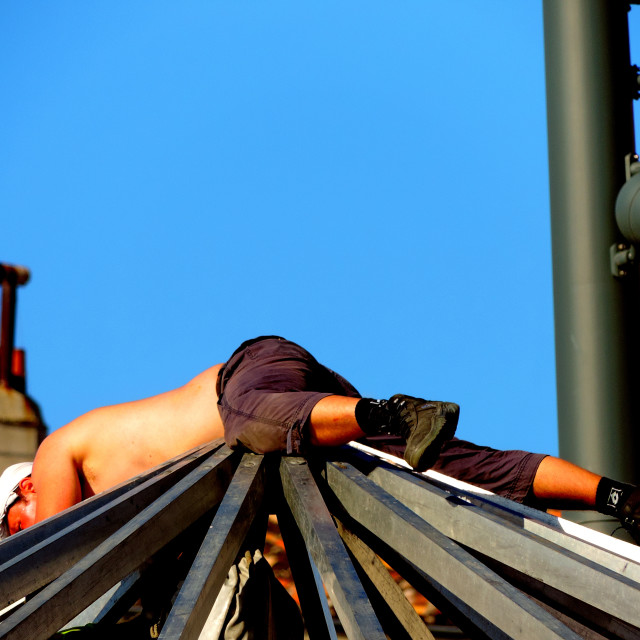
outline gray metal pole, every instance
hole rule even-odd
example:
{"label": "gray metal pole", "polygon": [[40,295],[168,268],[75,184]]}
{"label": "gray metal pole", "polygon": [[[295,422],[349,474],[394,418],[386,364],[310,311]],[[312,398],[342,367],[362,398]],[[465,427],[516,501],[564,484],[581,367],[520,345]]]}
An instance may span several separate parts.
{"label": "gray metal pole", "polygon": [[617,193],[625,180],[625,156],[634,151],[634,143],[627,7],[626,3],[608,0],[544,0],[544,18],[549,150],[560,455],[600,474],[632,482],[640,482],[637,433],[640,395],[640,378],[632,365],[637,360],[640,311],[637,268],[621,279],[611,275],[609,247],[623,239],[616,226],[614,210]]}

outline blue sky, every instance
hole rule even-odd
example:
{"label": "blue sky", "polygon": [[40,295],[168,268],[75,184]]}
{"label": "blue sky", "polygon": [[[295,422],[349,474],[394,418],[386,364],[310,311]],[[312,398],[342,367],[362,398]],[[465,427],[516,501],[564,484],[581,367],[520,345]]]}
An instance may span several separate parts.
{"label": "blue sky", "polygon": [[0,9],[1,138],[0,155],[1,260],[31,267],[32,281],[19,291],[17,345],[27,347],[29,388],[52,430],[93,407],[147,396],[182,384],[208,366],[224,360],[241,340],[261,334],[280,334],[304,344],[323,362],[349,378],[364,395],[387,397],[397,392],[460,402],[462,409],[459,435],[487,445],[557,452],[542,14],[541,2],[531,0],[362,2],[148,1],[135,2],[5,2]]}

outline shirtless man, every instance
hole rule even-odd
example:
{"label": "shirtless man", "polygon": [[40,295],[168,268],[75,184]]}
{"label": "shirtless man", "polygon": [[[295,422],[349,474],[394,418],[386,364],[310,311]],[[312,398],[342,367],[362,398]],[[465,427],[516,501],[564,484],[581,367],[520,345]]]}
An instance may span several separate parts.
{"label": "shirtless man", "polygon": [[205,371],[182,387],[147,399],[96,409],[83,415],[55,431],[42,442],[35,457],[31,477],[23,480],[19,486],[21,499],[9,509],[6,519],[10,535],[59,512],[200,444],[223,436],[224,431],[217,407],[216,378],[220,364]]}
{"label": "shirtless man", "polygon": [[[30,476],[5,489],[8,495],[0,495],[0,516],[5,534],[11,535],[196,446],[224,436],[231,446],[245,445],[257,453],[279,450],[302,453],[301,434],[304,430],[305,446],[336,446],[366,435],[357,420],[355,407],[361,399],[353,387],[336,374],[322,366],[302,348],[281,338],[267,337],[244,343],[227,363],[211,367],[180,388],[143,400],[96,409],[83,415],[49,435],[39,447]],[[443,441],[452,437],[457,423],[458,407],[452,403],[431,403],[399,395],[391,413],[391,402],[364,401],[359,422],[371,422],[372,409],[393,425],[365,426],[369,433],[379,433],[384,427],[410,441],[414,466],[426,468],[432,464]],[[225,403],[219,403],[221,384],[224,388]],[[341,390],[355,397],[336,395]],[[299,440],[290,442],[293,430]],[[224,428],[222,414],[227,416]],[[226,377],[220,375],[224,366]]]}
{"label": "shirtless man", "polygon": [[[640,518],[640,494],[633,486],[609,480],[557,458],[524,452],[499,452],[453,439],[459,412],[456,404],[422,400],[400,395],[381,401],[361,397],[345,379],[323,366],[301,347],[281,338],[270,336],[243,343],[226,363],[209,368],[182,387],[144,400],[95,409],[50,434],[39,447],[30,476],[23,466],[14,465],[0,477],[0,521],[3,537],[28,527],[198,445],[224,436],[231,447],[243,445],[258,453],[280,450],[287,453],[303,453],[307,447],[337,446],[356,439],[389,434],[402,440],[405,460],[421,471],[434,465],[443,472],[479,484],[520,501],[562,508],[598,509],[627,521],[626,525],[637,537]],[[500,471],[508,469],[498,487],[488,477]]]}

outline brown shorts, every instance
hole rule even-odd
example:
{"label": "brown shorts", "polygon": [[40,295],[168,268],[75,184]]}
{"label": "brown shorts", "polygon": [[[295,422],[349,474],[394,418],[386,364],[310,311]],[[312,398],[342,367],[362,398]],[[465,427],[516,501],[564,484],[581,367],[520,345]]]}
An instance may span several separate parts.
{"label": "brown shorts", "polygon": [[305,449],[305,427],[312,409],[319,400],[330,395],[360,397],[355,388],[342,377],[322,365],[307,351],[298,345],[277,336],[267,336],[244,342],[219,372],[218,379],[219,408],[225,430],[225,438],[230,447],[235,447],[240,444],[257,453],[281,451],[291,454],[303,454]]}
{"label": "brown shorts", "polygon": [[[321,364],[307,351],[298,345],[277,336],[265,336],[243,343],[222,368],[218,377],[219,408],[225,429],[225,439],[231,447],[242,445],[257,453],[280,451],[296,455],[305,453],[305,428],[312,409],[319,400],[330,395],[360,397],[358,391],[341,376]],[[433,469],[517,501],[534,504],[532,490],[533,478],[544,455],[515,450],[501,451],[454,438],[443,446],[442,452]],[[401,457],[404,452],[404,441],[391,435],[363,439],[363,443]]]}

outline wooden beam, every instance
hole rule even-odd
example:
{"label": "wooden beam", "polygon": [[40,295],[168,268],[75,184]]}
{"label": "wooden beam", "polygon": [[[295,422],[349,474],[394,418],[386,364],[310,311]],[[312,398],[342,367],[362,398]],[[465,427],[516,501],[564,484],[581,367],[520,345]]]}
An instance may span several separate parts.
{"label": "wooden beam", "polygon": [[284,545],[299,599],[305,625],[310,640],[338,640],[324,588],[316,566],[310,556],[304,540],[297,526],[287,502],[283,499],[277,511],[278,525],[282,535]]}
{"label": "wooden beam", "polygon": [[[368,477],[448,537],[494,561],[496,569],[501,565],[510,568],[509,576],[520,574],[531,592],[543,598],[552,590],[555,603],[562,603],[561,610],[575,617],[588,619],[599,628],[620,635],[618,619],[636,629],[635,633],[640,634],[640,612],[635,604],[640,601],[640,583],[632,579],[629,570],[625,576],[592,561],[593,547],[581,542],[582,554],[523,529],[521,518],[516,522],[454,496],[409,473],[380,466],[371,471]],[[597,557],[603,557],[607,552],[598,549]],[[621,560],[611,557],[612,562]]]}
{"label": "wooden beam", "polygon": [[505,636],[526,640],[548,638],[577,640],[578,636],[518,590],[513,587],[386,492],[349,464],[327,462],[325,468],[327,484],[348,515],[432,578],[463,602],[479,628],[488,635]]}
{"label": "wooden beam", "polygon": [[339,533],[358,565],[365,573],[388,607],[411,640],[435,640],[433,636],[422,619],[408,601],[399,585],[394,581],[389,572],[374,552],[361,540],[338,521],[338,529]]}
{"label": "wooden beam", "polygon": [[[44,527],[51,526],[50,534],[26,549],[17,534],[16,556],[8,557],[5,551],[5,561],[0,567],[0,607],[4,607],[26,595],[31,594],[58,577],[114,532],[164,493],[197,466],[208,453],[218,448],[218,443],[187,455],[162,467],[142,476],[140,480],[122,485],[115,490],[101,494],[85,509],[83,503],[72,509],[41,523]],[[71,514],[78,516],[79,520],[69,519]],[[8,543],[4,549],[11,550],[12,546]],[[5,542],[13,543],[13,536]],[[29,528],[22,533],[29,534]]]}
{"label": "wooden beam", "polygon": [[198,460],[199,456],[213,451],[221,447],[224,443],[223,439],[218,439],[209,443],[197,447],[123,482],[108,490],[91,497],[48,519],[31,527],[0,541],[0,567],[22,553],[31,549],[41,542],[54,535],[88,515],[103,507],[119,496],[130,491],[173,466],[189,460]]}
{"label": "wooden beam", "polygon": [[280,466],[280,472],[284,495],[304,539],[310,554],[322,577],[323,581],[348,637],[354,640],[385,640],[386,636],[383,631],[342,542],[329,512],[310,472],[306,461],[300,458],[282,458]]}
{"label": "wooden beam", "polygon": [[219,507],[174,605],[160,635],[160,640],[197,640],[232,564],[240,551],[252,523],[262,505],[265,488],[265,457],[247,453],[243,457]]}

